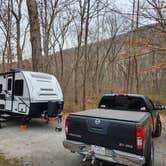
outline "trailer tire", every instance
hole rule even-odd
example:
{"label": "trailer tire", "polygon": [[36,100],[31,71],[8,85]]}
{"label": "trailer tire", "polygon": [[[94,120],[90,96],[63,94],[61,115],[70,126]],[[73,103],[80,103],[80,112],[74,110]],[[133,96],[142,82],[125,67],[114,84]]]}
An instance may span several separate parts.
{"label": "trailer tire", "polygon": [[145,158],[145,164],[142,166],[154,166],[154,144],[152,139],[152,137],[148,146],[148,150]]}
{"label": "trailer tire", "polygon": [[55,131],[60,132],[62,131],[62,128],[61,127],[57,127],[56,126]]}

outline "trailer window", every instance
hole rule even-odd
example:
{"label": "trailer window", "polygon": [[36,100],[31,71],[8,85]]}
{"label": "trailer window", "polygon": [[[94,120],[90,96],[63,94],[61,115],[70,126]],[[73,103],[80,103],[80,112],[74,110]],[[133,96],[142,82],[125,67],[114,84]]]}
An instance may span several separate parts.
{"label": "trailer window", "polygon": [[0,85],[0,94],[2,91],[2,87],[3,87],[1,83]]}
{"label": "trailer window", "polygon": [[15,96],[23,96],[23,88],[24,84],[23,80],[17,80],[15,81],[15,85],[14,92]]}
{"label": "trailer window", "polygon": [[12,83],[12,79],[10,77],[8,80],[8,91],[11,91]]}

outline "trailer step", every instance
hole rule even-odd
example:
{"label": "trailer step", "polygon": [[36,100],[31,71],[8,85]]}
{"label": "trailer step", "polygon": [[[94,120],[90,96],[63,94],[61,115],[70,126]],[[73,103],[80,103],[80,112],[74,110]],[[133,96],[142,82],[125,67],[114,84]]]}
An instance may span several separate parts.
{"label": "trailer step", "polygon": [[0,118],[1,117],[7,118],[12,116],[8,114],[7,114],[0,114]]}
{"label": "trailer step", "polygon": [[3,126],[3,125],[7,120],[7,119],[0,117],[0,130]]}
{"label": "trailer step", "polygon": [[0,123],[6,122],[7,120],[3,118],[0,117]]}
{"label": "trailer step", "polygon": [[8,120],[10,117],[11,119],[11,115],[5,114],[0,114],[0,118]]}

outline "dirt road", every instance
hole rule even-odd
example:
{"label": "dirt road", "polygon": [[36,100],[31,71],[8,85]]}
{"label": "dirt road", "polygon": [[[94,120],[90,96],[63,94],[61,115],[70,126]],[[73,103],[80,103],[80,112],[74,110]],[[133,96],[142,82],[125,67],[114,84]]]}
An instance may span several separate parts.
{"label": "dirt road", "polygon": [[[6,126],[0,129],[0,151],[8,158],[16,158],[22,162],[21,166],[90,166],[90,162],[82,163],[79,155],[70,153],[64,149],[62,144],[62,140],[64,140],[64,132],[55,132],[55,124],[49,125],[45,124],[43,120],[33,120],[30,125],[29,129],[25,131],[19,129],[19,120],[14,120],[7,123]],[[164,123],[162,137],[154,139],[155,143],[155,166],[166,166],[166,126]]]}

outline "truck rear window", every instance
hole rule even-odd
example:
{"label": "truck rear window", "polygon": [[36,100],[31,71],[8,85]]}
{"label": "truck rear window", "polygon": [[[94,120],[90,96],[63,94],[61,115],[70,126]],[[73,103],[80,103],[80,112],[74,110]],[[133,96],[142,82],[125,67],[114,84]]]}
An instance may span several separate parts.
{"label": "truck rear window", "polygon": [[108,109],[112,109],[129,110],[146,110],[146,106],[143,99],[142,99],[138,97],[128,96],[104,96],[101,100],[99,104],[99,108]]}

